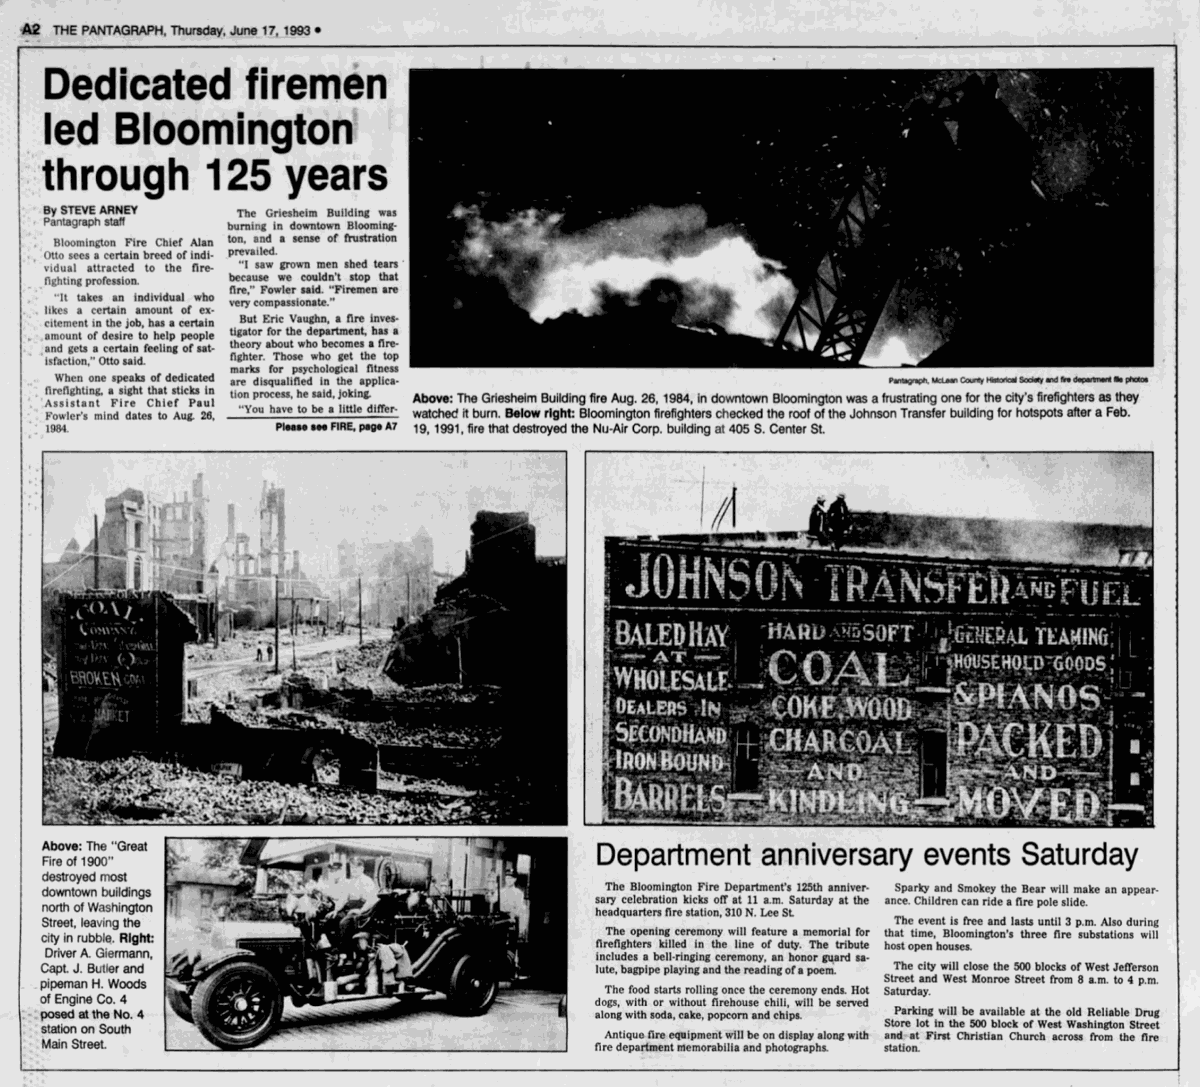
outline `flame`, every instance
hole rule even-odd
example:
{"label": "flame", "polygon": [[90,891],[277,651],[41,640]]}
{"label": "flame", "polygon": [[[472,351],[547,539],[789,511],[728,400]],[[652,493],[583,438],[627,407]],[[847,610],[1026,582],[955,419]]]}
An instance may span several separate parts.
{"label": "flame", "polygon": [[477,207],[456,206],[453,215],[467,224],[460,253],[469,272],[498,277],[513,300],[539,324],[573,311],[587,317],[603,313],[616,295],[627,305],[646,304],[656,284],[669,280],[674,323],[711,331],[717,329],[766,341],[773,340],[797,292],[782,263],[759,255],[750,241],[733,226],[709,227],[704,209],[694,205],[677,208],[648,207],[629,217],[606,221],[574,233],[562,229],[563,214],[533,210],[521,211],[502,223],[484,221]]}
{"label": "flame", "polygon": [[888,336],[881,344],[871,343],[861,361],[862,366],[877,367],[917,366],[923,356],[912,354],[908,340],[903,333],[895,333]]}

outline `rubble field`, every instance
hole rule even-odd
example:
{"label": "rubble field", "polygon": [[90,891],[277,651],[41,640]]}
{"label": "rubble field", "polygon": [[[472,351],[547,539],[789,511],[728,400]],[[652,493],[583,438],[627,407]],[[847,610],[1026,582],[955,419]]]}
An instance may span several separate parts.
{"label": "rubble field", "polygon": [[43,819],[46,824],[163,823],[253,825],[370,824],[408,824],[421,825],[480,824],[522,821],[522,806],[513,796],[481,795],[442,782],[397,780],[393,788],[373,794],[336,786],[290,785],[269,781],[239,781],[173,764],[134,757],[103,762],[48,757],[45,763]]}
{"label": "rubble field", "polygon": [[92,761],[51,756],[57,721],[56,698],[48,697],[45,721],[44,819],[47,824],[157,823],[236,824],[408,824],[425,825],[553,822],[546,815],[547,795],[560,786],[565,767],[557,769],[552,784],[542,767],[515,765],[502,757],[507,715],[498,688],[442,684],[418,687],[399,686],[381,673],[390,642],[381,640],[300,659],[294,671],[285,655],[278,675],[267,664],[240,665],[198,675],[183,730],[211,738],[204,754],[215,762],[239,763],[247,752],[222,739],[225,735],[268,737],[272,728],[293,737],[308,728],[380,747],[377,793],[331,784],[301,784],[294,781],[236,779],[227,773],[207,772],[205,761],[186,755],[184,762],[132,757]]}
{"label": "rubble field", "polygon": [[427,749],[451,749],[473,754],[484,753],[500,745],[503,731],[500,689],[486,686],[466,687],[455,684],[399,686],[380,672],[390,644],[380,641],[303,660],[296,669],[284,666],[278,674],[255,667],[203,677],[187,713],[190,722],[235,721],[252,728],[305,729],[333,729],[372,744]]}

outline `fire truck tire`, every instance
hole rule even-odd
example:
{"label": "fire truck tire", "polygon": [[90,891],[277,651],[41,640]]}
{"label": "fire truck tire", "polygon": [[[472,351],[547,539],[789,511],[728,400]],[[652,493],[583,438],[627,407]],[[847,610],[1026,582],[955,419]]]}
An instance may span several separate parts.
{"label": "fire truck tire", "polygon": [[281,1018],[283,1007],[283,998],[274,975],[258,963],[243,961],[233,961],[217,968],[197,985],[192,998],[192,1007],[195,1024],[206,1039],[220,1048],[234,1050],[249,1048],[262,1042],[275,1030]]}
{"label": "fire truck tire", "polygon": [[451,972],[448,994],[451,1011],[460,1016],[475,1016],[485,1014],[497,998],[499,983],[496,972],[486,960],[476,954],[465,954],[458,961]]}
{"label": "fire truck tire", "polygon": [[190,997],[174,988],[168,988],[166,993],[168,1003],[172,1011],[180,1018],[189,1023],[194,1022]]}

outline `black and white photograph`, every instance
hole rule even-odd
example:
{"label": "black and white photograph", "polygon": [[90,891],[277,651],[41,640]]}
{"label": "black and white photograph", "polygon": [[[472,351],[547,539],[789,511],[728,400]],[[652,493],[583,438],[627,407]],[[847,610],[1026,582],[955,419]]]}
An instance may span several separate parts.
{"label": "black and white photograph", "polygon": [[836,68],[807,61],[803,50],[751,50],[715,60],[691,54],[539,54],[522,68],[417,68],[410,73],[411,365],[415,367],[836,367],[1151,366],[1155,360],[1155,74],[1153,68]]}
{"label": "black and white photograph", "polygon": [[565,838],[169,838],[165,840],[166,1050],[239,1050],[561,1052],[566,1050],[567,871]]}
{"label": "black and white photograph", "polygon": [[45,454],[42,585],[43,817],[47,824],[147,823],[253,825],[260,824],[561,825],[566,819],[566,456],[562,453],[396,453]]}
{"label": "black and white photograph", "polygon": [[1153,463],[1150,453],[1039,453],[812,454],[590,453],[587,459],[588,582],[594,595],[603,564],[603,599],[589,598],[588,719],[601,733],[589,746],[589,772],[602,778],[601,822],[960,827],[1038,826],[1065,830],[1154,824]]}

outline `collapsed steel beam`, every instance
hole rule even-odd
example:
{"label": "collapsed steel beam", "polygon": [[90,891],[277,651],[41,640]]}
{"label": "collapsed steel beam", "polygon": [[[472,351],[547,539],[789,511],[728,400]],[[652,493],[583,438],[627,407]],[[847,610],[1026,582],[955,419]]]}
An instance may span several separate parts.
{"label": "collapsed steel beam", "polygon": [[843,199],[830,225],[828,240],[820,252],[811,276],[801,287],[773,345],[782,350],[794,328],[800,347],[818,357],[845,365],[858,365],[897,277],[896,261],[883,194],[883,184],[866,168]]}

